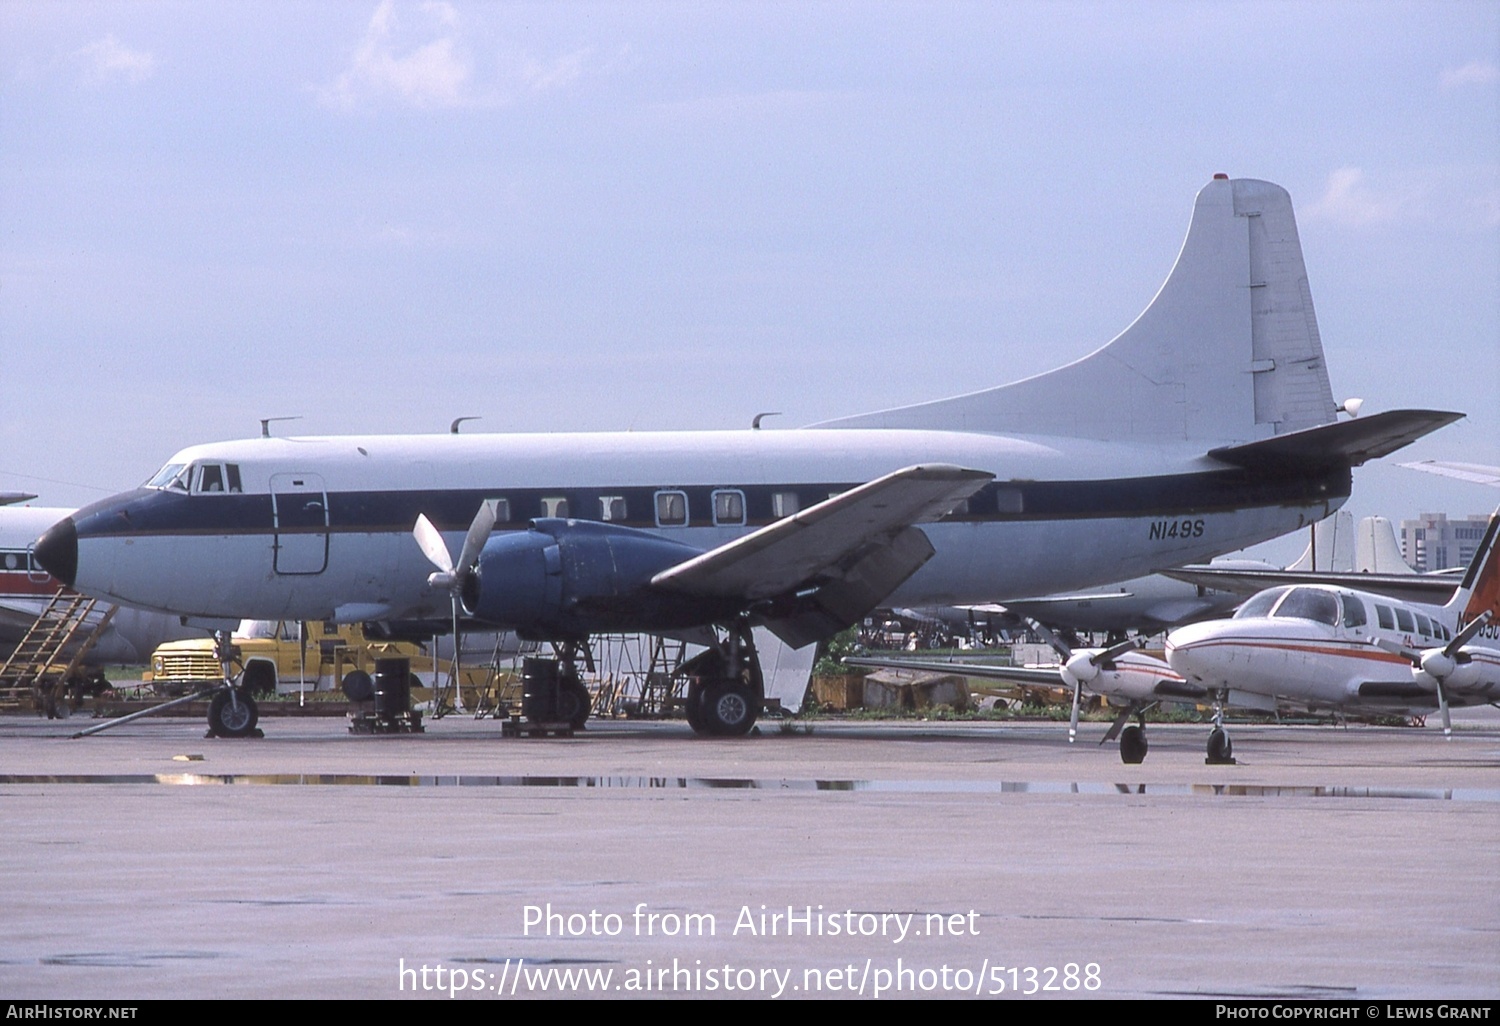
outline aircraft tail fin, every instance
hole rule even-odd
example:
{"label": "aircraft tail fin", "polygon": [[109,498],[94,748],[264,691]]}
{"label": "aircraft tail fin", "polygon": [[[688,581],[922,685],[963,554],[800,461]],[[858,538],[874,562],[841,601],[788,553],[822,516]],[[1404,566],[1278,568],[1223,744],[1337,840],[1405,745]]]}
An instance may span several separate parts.
{"label": "aircraft tail fin", "polygon": [[1417,573],[1403,559],[1391,520],[1384,517],[1373,516],[1364,518],[1359,522],[1356,543],[1356,560],[1353,570],[1379,574],[1399,574],[1408,575]]}
{"label": "aircraft tail fin", "polygon": [[1318,571],[1349,572],[1354,569],[1353,517],[1348,511],[1341,510],[1313,525],[1310,543],[1299,558],[1285,569],[1297,571]]}
{"label": "aircraft tail fin", "polygon": [[1251,441],[1331,422],[1336,414],[1290,197],[1282,187],[1262,181],[1217,176],[1199,192],[1187,236],[1170,275],[1144,313],[1107,345],[1076,362],[1038,376],[957,397],[823,422],[813,427],[958,430],[1156,442],[1198,440]]}
{"label": "aircraft tail fin", "polygon": [[1460,628],[1487,612],[1500,615],[1500,557],[1496,556],[1497,537],[1500,533],[1500,508],[1490,518],[1482,539],[1457,591],[1448,605],[1450,609],[1456,607],[1461,610],[1457,622]]}

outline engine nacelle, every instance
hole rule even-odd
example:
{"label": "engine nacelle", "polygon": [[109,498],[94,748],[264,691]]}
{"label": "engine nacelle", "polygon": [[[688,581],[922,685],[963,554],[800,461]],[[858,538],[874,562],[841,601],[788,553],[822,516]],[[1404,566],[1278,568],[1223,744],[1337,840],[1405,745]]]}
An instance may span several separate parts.
{"label": "engine nacelle", "polygon": [[700,554],[702,550],[638,529],[596,522],[545,518],[532,521],[527,531],[496,534],[484,547],[474,572],[466,579],[461,598],[466,615],[513,630],[525,636],[544,639],[574,638],[596,633],[670,631],[719,621],[735,613],[721,602],[650,588],[650,579],[661,571]]}

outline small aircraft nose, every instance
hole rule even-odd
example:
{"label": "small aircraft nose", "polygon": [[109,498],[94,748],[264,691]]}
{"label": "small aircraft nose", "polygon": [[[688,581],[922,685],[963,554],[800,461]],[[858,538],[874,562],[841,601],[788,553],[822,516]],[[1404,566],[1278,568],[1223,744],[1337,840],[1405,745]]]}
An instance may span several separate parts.
{"label": "small aircraft nose", "polygon": [[68,587],[72,587],[76,581],[78,558],[78,541],[76,525],[72,517],[67,517],[47,530],[34,545],[33,554],[38,563],[52,575]]}

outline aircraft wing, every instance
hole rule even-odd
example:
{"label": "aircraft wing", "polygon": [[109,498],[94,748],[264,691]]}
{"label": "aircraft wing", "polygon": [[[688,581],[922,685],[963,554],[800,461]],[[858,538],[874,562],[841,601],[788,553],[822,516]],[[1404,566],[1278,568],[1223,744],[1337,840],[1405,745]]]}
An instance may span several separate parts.
{"label": "aircraft wing", "polygon": [[1320,425],[1243,444],[1212,449],[1208,455],[1221,461],[1251,469],[1265,469],[1288,465],[1299,467],[1345,464],[1358,467],[1368,460],[1385,456],[1436,430],[1465,416],[1456,412],[1428,410],[1391,410],[1359,418]]}
{"label": "aircraft wing", "polygon": [[1481,464],[1447,461],[1426,460],[1399,464],[1403,467],[1493,487],[1500,487],[1500,467]]}
{"label": "aircraft wing", "polygon": [[949,673],[971,678],[1003,680],[1026,684],[1066,688],[1072,688],[1062,677],[1060,667],[1024,667],[932,660],[848,656],[843,659],[844,664],[857,667],[900,669],[928,672]]}
{"label": "aircraft wing", "polygon": [[938,464],[904,468],[836,496],[656,574],[651,583],[655,587],[713,598],[737,598],[751,603],[776,600],[781,608],[766,615],[764,623],[789,644],[797,648],[845,627],[870,611],[933,555],[932,543],[913,525],[936,520],[993,479],[991,473]]}
{"label": "aircraft wing", "polygon": [[1402,601],[1442,605],[1449,600],[1460,583],[1460,579],[1450,574],[1412,575],[1214,568],[1210,566],[1186,566],[1162,571],[1164,575],[1194,584],[1248,596],[1273,587],[1298,584],[1329,584],[1381,594]]}

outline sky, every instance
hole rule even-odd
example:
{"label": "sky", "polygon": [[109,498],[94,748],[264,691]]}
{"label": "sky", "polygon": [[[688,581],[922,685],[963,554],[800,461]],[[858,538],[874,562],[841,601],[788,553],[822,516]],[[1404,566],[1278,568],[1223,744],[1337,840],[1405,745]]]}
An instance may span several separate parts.
{"label": "sky", "polygon": [[764,410],[772,429],[963,392],[1044,371],[1093,351],[1135,319],[1172,268],[1198,191],[1216,172],[1275,181],[1291,191],[1335,397],[1363,397],[1366,411],[1420,406],[1464,411],[1468,418],[1355,475],[1354,514],[1489,513],[1500,493],[1396,467],[1417,458],[1500,464],[1500,4],[1480,2],[1118,3],[517,3],[373,1],[0,3],[0,490],[36,491],[47,505],[78,505],[139,484],[184,445],[258,434],[260,417],[301,417],[276,429],[286,435],[444,431],[455,416],[481,416],[468,431],[742,428]]}

